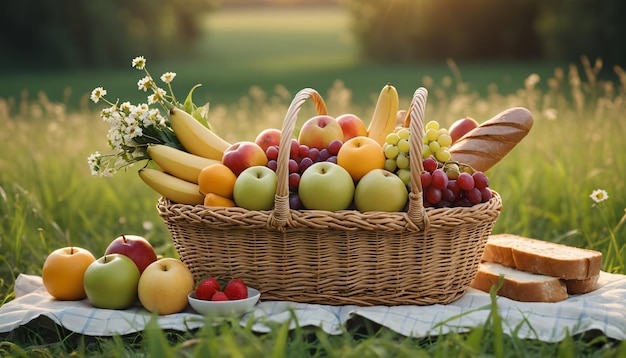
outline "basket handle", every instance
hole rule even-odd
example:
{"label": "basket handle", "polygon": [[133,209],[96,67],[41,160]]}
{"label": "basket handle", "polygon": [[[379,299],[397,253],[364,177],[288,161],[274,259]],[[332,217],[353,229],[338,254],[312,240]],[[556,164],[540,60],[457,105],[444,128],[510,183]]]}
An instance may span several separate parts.
{"label": "basket handle", "polygon": [[425,116],[424,114],[428,92],[424,87],[420,87],[414,93],[410,106],[410,134],[409,141],[410,145],[409,152],[409,162],[411,173],[410,178],[410,183],[409,204],[407,213],[409,220],[419,228],[425,230],[430,224],[423,205],[423,190],[420,175],[424,169],[422,160],[423,150],[423,141]]}
{"label": "basket handle", "polygon": [[290,155],[290,146],[294,133],[297,120],[297,116],[302,106],[308,99],[312,100],[316,110],[319,115],[326,115],[328,112],[324,101],[320,94],[315,90],[310,88],[306,88],[301,90],[296,94],[289,107],[285,116],[281,132],[281,137],[277,162],[277,188],[275,198],[273,213],[270,217],[269,226],[276,228],[280,228],[286,226],[290,217],[288,178],[288,163]]}

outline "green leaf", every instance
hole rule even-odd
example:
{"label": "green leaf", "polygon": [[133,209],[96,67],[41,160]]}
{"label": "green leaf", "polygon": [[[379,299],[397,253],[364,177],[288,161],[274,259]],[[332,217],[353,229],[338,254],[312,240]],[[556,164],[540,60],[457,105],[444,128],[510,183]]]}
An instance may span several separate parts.
{"label": "green leaf", "polygon": [[208,113],[209,105],[208,103],[204,105],[205,106],[195,108],[195,110],[191,113],[194,118],[195,118],[206,127],[211,130],[211,126],[208,122]]}
{"label": "green leaf", "polygon": [[193,111],[194,111],[196,107],[192,99],[193,94],[194,90],[202,85],[200,84],[196,84],[195,86],[191,88],[183,104],[183,110],[191,115]]}
{"label": "green leaf", "polygon": [[[208,110],[208,104],[203,107],[198,108],[193,102],[193,93],[197,88],[201,86],[201,84],[198,84],[191,88],[183,104],[183,110],[191,115],[202,124],[206,127],[210,129],[210,124],[209,126],[207,118]],[[206,107],[206,110],[202,109]]]}

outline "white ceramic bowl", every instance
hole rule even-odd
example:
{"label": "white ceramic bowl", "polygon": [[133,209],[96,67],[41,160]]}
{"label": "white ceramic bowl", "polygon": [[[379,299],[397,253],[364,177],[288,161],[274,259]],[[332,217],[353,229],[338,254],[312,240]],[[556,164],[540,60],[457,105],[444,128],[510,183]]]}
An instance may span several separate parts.
{"label": "white ceramic bowl", "polygon": [[204,315],[218,316],[241,315],[250,311],[251,311],[258,301],[260,297],[260,293],[258,290],[248,287],[248,298],[239,300],[219,301],[211,301],[198,299],[195,295],[195,291],[192,291],[188,296],[189,303],[194,310]]}

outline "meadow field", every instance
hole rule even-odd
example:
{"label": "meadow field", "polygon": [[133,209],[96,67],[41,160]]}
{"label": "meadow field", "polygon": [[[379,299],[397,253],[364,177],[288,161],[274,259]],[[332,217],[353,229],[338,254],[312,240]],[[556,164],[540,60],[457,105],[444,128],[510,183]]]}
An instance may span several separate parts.
{"label": "meadow field", "polygon": [[[180,98],[196,83],[202,83],[194,98],[198,104],[210,100],[210,121],[215,131],[230,141],[253,139],[262,128],[279,127],[291,98],[300,88],[313,87],[322,93],[331,115],[352,112],[369,121],[377,93],[389,81],[400,91],[401,106],[407,107],[414,89],[424,85],[430,93],[425,115],[445,126],[466,115],[483,122],[509,107],[524,106],[532,112],[536,123],[527,137],[488,173],[491,187],[502,195],[503,209],[493,233],[511,233],[603,251],[603,270],[626,275],[626,211],[626,125],[623,114],[626,109],[626,74],[622,68],[606,68],[584,59],[568,64],[532,63],[444,63],[389,66],[359,62],[354,43],[347,34],[348,19],[333,9],[309,10],[305,16],[297,10],[275,10],[271,12],[227,12],[215,14],[207,24],[208,35],[198,47],[197,57],[170,63],[147,64],[155,77],[166,71],[178,72],[173,87]],[[12,300],[15,280],[20,273],[38,275],[47,253],[70,244],[84,247],[95,253],[102,252],[111,240],[122,233],[144,235],[164,257],[176,255],[169,235],[155,208],[158,195],[138,179],[139,164],[111,178],[92,177],[86,159],[93,152],[107,153],[106,126],[99,117],[100,106],[87,101],[90,90],[103,85],[110,97],[142,103],[146,97],[135,85],[144,74],[132,68],[128,59],[128,68],[66,73],[8,73],[0,88],[0,306]],[[284,326],[267,335],[256,335],[248,328],[225,322],[216,328],[187,333],[163,332],[156,328],[132,337],[101,338],[49,336],[30,331],[0,337],[0,355],[79,356],[141,356],[158,351],[171,356],[189,356],[201,349],[213,356],[357,356],[474,355],[519,356],[555,355],[614,356],[625,353],[626,343],[597,338],[570,337],[557,345],[501,336],[501,326],[487,324],[467,334],[423,339],[408,339],[366,324],[347,330],[345,336],[329,336],[314,330],[299,329],[288,333]],[[606,190],[609,199],[596,204],[589,196],[596,189]],[[305,107],[300,116],[302,123],[313,110]]]}

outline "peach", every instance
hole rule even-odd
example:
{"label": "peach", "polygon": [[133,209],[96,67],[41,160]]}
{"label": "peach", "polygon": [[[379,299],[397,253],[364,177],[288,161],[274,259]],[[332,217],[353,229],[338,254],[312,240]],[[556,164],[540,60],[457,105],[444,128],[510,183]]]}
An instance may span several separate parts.
{"label": "peach", "polygon": [[257,136],[254,142],[260,146],[264,152],[268,149],[267,148],[273,145],[279,146],[280,142],[281,134],[281,130],[273,128],[269,128],[261,131]]}
{"label": "peach", "polygon": [[308,146],[310,148],[324,149],[328,147],[329,143],[335,140],[339,140],[343,142],[344,136],[342,128],[334,117],[326,115],[317,115],[307,120],[300,129],[298,140],[300,144]]}
{"label": "peach", "polygon": [[83,248],[77,247],[64,247],[51,252],[47,257],[43,265],[42,272],[42,280],[45,288],[49,294],[59,300],[80,300],[86,298],[86,293],[84,287],[84,278],[85,272],[91,263],[96,260],[92,253]]}
{"label": "peach", "polygon": [[448,133],[452,139],[453,144],[470,131],[475,128],[479,125],[475,120],[469,117],[465,117],[455,121],[448,130]]}
{"label": "peach", "polygon": [[361,136],[367,136],[367,129],[363,121],[357,116],[353,114],[344,114],[335,118],[341,127],[344,135],[344,142],[354,137]]}
{"label": "peach", "polygon": [[365,136],[357,136],[345,142],[342,146],[337,155],[337,163],[348,171],[355,182],[357,182],[366,174],[371,170],[384,168],[384,164],[386,159],[381,146],[375,139]]}
{"label": "peach", "polygon": [[222,164],[226,165],[237,176],[244,170],[253,166],[264,166],[267,164],[268,160],[264,150],[259,145],[254,142],[248,141],[241,141],[233,144],[225,150],[222,159]]}
{"label": "peach", "polygon": [[237,177],[230,168],[222,163],[215,163],[202,169],[198,177],[199,192],[205,196],[210,193],[213,193],[226,198],[232,198],[234,185]]}

